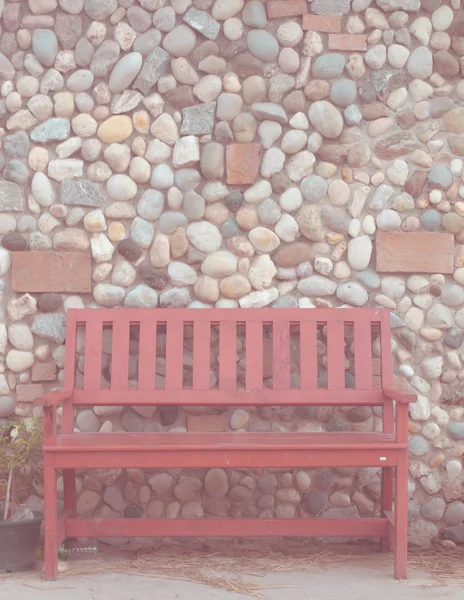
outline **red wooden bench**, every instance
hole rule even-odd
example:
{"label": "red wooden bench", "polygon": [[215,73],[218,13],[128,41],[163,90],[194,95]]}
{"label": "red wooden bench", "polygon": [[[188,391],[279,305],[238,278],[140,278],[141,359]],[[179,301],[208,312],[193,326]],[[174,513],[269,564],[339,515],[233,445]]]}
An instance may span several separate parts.
{"label": "red wooden bench", "polygon": [[[119,536],[379,536],[382,546],[394,545],[394,573],[397,578],[407,578],[408,403],[416,397],[393,391],[389,310],[381,309],[265,309],[93,309],[68,311],[64,388],[46,394],[34,401],[44,409],[45,578],[56,578],[57,547],[65,538]],[[376,518],[334,519],[319,518],[269,519],[76,519],[75,469],[96,468],[245,468],[382,467],[381,514]],[[112,405],[213,406],[382,406],[383,432],[233,432],[229,433],[153,432],[78,433],[74,432],[74,406]],[[113,328],[110,385],[102,387],[102,342],[108,327]],[[263,335],[269,336],[272,328],[272,387],[263,385]],[[155,387],[157,336],[166,342],[164,389]],[[85,328],[84,374],[76,376],[76,341],[79,327]],[[354,356],[354,388],[345,386],[345,334],[348,330],[349,350]],[[210,389],[211,340],[219,335],[218,382]],[[133,349],[134,339],[138,339],[138,380],[129,382],[129,343]],[[245,335],[246,371],[237,379],[237,337]],[[57,516],[56,471],[63,470],[64,490],[64,513]],[[374,360],[372,340],[380,335],[381,377],[373,377]],[[194,352],[186,384],[184,374],[184,334]],[[326,345],[326,379],[320,377],[320,336]],[[300,381],[290,378],[291,363],[300,362]],[[56,432],[57,406],[62,406],[61,432]],[[299,356],[295,357],[294,334],[299,342]]]}

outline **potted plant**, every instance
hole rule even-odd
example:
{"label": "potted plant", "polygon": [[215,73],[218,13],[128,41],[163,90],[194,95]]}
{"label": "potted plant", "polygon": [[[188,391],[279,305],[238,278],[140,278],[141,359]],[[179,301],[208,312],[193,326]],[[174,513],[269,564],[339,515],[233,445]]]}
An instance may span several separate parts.
{"label": "potted plant", "polygon": [[42,518],[32,512],[29,508],[18,503],[15,493],[15,481],[25,477],[28,478],[36,472],[41,460],[43,439],[41,424],[39,418],[27,418],[20,421],[11,423],[0,427],[0,499],[4,495],[4,505],[0,519],[0,571],[9,572],[24,570],[33,566],[40,533]]}

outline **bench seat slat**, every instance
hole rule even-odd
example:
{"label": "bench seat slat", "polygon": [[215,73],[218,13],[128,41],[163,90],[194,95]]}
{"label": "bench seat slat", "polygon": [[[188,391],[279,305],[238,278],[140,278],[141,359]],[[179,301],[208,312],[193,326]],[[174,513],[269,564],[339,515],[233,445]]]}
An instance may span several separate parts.
{"label": "bench seat slat", "polygon": [[209,432],[193,433],[161,433],[77,433],[57,436],[56,447],[62,450],[70,449],[95,450],[104,450],[110,447],[126,450],[132,448],[136,451],[144,449],[163,450],[208,449],[253,449],[258,450],[273,449],[307,449],[333,446],[344,450],[351,446],[376,447],[381,447],[395,442],[395,435],[378,432],[323,432],[255,433],[251,432],[243,433],[213,433]]}

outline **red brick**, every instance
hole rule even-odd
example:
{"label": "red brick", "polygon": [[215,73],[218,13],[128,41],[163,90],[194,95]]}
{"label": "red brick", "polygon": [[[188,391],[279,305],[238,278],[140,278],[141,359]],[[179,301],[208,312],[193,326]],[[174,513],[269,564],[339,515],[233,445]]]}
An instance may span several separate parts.
{"label": "red brick", "polygon": [[53,363],[35,363],[32,367],[32,374],[31,378],[33,382],[48,381],[55,381],[57,373],[57,365]]}
{"label": "red brick", "polygon": [[406,232],[378,232],[376,238],[376,268],[377,272],[396,273],[434,273],[453,274],[454,242],[454,236],[450,234]]}
{"label": "red brick", "polygon": [[227,174],[227,183],[234,185],[252,184],[258,176],[261,158],[261,154],[262,148],[261,144],[253,143],[246,143],[242,144],[231,144],[227,146],[226,154]]}
{"label": "red brick", "polygon": [[91,257],[89,253],[75,252],[49,252],[33,251],[31,252],[13,252],[12,265],[12,286],[14,291],[24,293],[58,292],[73,293],[91,293]]}
{"label": "red brick", "polygon": [[337,34],[329,34],[328,39],[328,50],[353,51],[363,51],[367,50],[367,36],[363,34]]}
{"label": "red brick", "polygon": [[34,399],[41,396],[44,392],[44,388],[43,384],[39,383],[32,384],[18,384],[16,387],[16,398],[19,403],[32,403]]}
{"label": "red brick", "polygon": [[267,0],[267,11],[269,19],[275,19],[303,15],[307,13],[307,4],[306,0]]}
{"label": "red brick", "polygon": [[226,416],[222,414],[220,415],[208,415],[194,416],[192,415],[188,417],[188,421],[187,428],[189,432],[225,432],[227,428]]}
{"label": "red brick", "polygon": [[328,33],[341,33],[342,29],[342,18],[338,16],[304,14],[302,25],[303,30],[307,30]]}

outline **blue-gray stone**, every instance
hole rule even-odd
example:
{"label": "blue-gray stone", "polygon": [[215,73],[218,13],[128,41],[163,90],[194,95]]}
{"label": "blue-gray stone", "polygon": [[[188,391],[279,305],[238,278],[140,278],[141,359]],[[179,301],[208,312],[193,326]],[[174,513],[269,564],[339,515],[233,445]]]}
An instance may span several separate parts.
{"label": "blue-gray stone", "polygon": [[28,136],[25,131],[19,131],[15,133],[10,135],[6,135],[3,139],[3,148],[6,155],[13,159],[23,159],[27,158],[29,151],[30,144]]}
{"label": "blue-gray stone", "polygon": [[431,187],[438,188],[444,190],[448,188],[452,184],[453,180],[453,176],[450,170],[446,165],[442,164],[435,164],[432,168],[428,175],[428,181]]}
{"label": "blue-gray stone", "polygon": [[216,102],[209,102],[187,107],[182,109],[182,116],[181,135],[197,135],[210,134],[213,132],[214,122],[214,115],[216,106]]}
{"label": "blue-gray stone", "polygon": [[368,268],[363,271],[357,272],[355,275],[356,279],[362,283],[366,288],[371,289],[379,289],[381,282],[379,275],[371,268]]}
{"label": "blue-gray stone", "polygon": [[17,159],[13,159],[6,163],[3,172],[3,176],[6,180],[14,182],[18,184],[23,185],[28,181],[29,177],[29,170],[26,164],[22,161]]}
{"label": "blue-gray stone", "polygon": [[140,35],[135,39],[132,47],[133,51],[141,53],[144,56],[146,56],[152,52],[155,48],[159,46],[161,39],[161,32],[156,29],[150,29],[144,33]]}
{"label": "blue-gray stone", "polygon": [[464,422],[460,422],[450,421],[447,428],[448,434],[452,439],[457,440],[464,440]]}
{"label": "blue-gray stone", "polygon": [[32,333],[40,337],[51,340],[57,343],[61,344],[65,341],[66,335],[66,319],[65,315],[57,313],[48,313],[44,314],[40,314],[35,317],[31,329]]}
{"label": "blue-gray stone", "polygon": [[319,56],[315,61],[313,65],[312,72],[313,77],[327,80],[336,79],[342,75],[346,62],[345,58],[342,54],[332,53],[330,54],[324,54]]}
{"label": "blue-gray stone", "polygon": [[154,230],[153,225],[149,222],[142,218],[137,216],[132,222],[130,231],[131,237],[137,245],[138,245],[142,248],[148,248],[152,241],[154,236]]}
{"label": "blue-gray stone", "polygon": [[64,180],[61,185],[60,199],[62,204],[78,206],[88,206],[97,207],[103,205],[103,197],[100,193],[99,185],[93,182],[85,180]]}
{"label": "blue-gray stone", "polygon": [[298,302],[296,298],[292,296],[282,296],[271,305],[271,308],[298,308]]}
{"label": "blue-gray stone", "polygon": [[390,325],[391,329],[405,327],[406,323],[395,314],[392,311],[390,314]]}
{"label": "blue-gray stone", "polygon": [[211,40],[215,40],[219,33],[221,27],[219,23],[205,11],[202,11],[192,7],[184,16],[184,21],[194,29],[199,32],[205,37]]}
{"label": "blue-gray stone", "polygon": [[347,233],[350,221],[348,215],[344,209],[326,206],[322,208],[321,213],[322,218],[326,226],[331,230],[335,232],[342,233]]}
{"label": "blue-gray stone", "polygon": [[452,328],[447,331],[444,337],[444,343],[449,347],[454,349],[458,349],[464,342],[464,330],[456,328]]}
{"label": "blue-gray stone", "polygon": [[267,21],[266,10],[263,3],[259,0],[251,0],[246,3],[243,9],[241,17],[243,22],[249,27],[258,28],[260,29],[266,27]]}
{"label": "blue-gray stone", "polygon": [[33,129],[30,135],[32,141],[44,143],[51,141],[62,141],[68,138],[70,134],[70,123],[68,119],[64,118],[51,118]]}
{"label": "blue-gray stone", "polygon": [[37,59],[46,67],[53,67],[58,51],[58,42],[55,33],[50,29],[35,29],[32,35],[32,50]]}
{"label": "blue-gray stone", "polygon": [[419,507],[416,501],[414,500],[410,500],[408,504],[408,521],[410,521],[419,516]]}
{"label": "blue-gray stone", "polygon": [[235,220],[231,218],[229,218],[222,224],[221,228],[221,232],[224,238],[228,239],[240,233],[240,230]]}
{"label": "blue-gray stone", "polygon": [[412,435],[409,440],[409,453],[413,456],[418,456],[416,457],[427,455],[430,449],[429,442],[421,435]]}
{"label": "blue-gray stone", "polygon": [[429,521],[440,521],[443,517],[446,507],[446,503],[444,499],[440,497],[432,497],[426,502],[422,505],[421,509],[421,513],[422,517]]}
{"label": "blue-gray stone", "polygon": [[323,491],[315,489],[311,491],[306,495],[305,500],[306,509],[309,513],[314,515],[319,513],[325,509],[328,501],[327,493]]}
{"label": "blue-gray stone", "polygon": [[464,524],[444,528],[443,533],[444,537],[458,544],[464,544]]}
{"label": "blue-gray stone", "polygon": [[319,15],[342,15],[347,14],[350,10],[350,0],[314,0],[311,4],[311,13]]}
{"label": "blue-gray stone", "polygon": [[334,82],[331,87],[330,92],[330,97],[331,101],[339,106],[347,106],[351,104],[355,101],[356,97],[356,83],[349,79],[343,78]]}
{"label": "blue-gray stone", "polygon": [[432,232],[437,231],[441,225],[441,215],[436,209],[430,209],[425,211],[421,214],[420,219],[422,225],[425,230]]}

